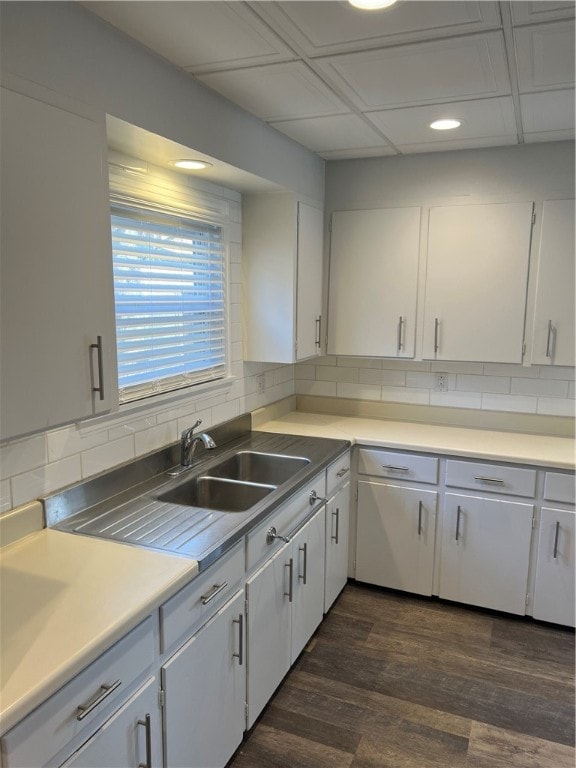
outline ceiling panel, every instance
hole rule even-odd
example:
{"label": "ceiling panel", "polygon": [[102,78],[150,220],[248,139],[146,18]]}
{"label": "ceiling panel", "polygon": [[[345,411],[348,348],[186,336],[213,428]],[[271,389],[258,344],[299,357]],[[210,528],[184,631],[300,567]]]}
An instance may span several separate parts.
{"label": "ceiling panel", "polygon": [[324,59],[319,65],[326,75],[333,78],[337,84],[361,110],[370,110],[385,107],[403,106],[430,103],[458,98],[497,96],[509,92],[510,86],[502,37],[500,32],[445,40],[354,54],[350,54]]}
{"label": "ceiling panel", "polygon": [[282,3],[272,2],[250,4],[257,13],[266,18],[282,33],[294,41],[310,57],[382,46],[458,34],[483,31],[500,25],[500,17],[497,2],[405,2],[388,9],[386,13],[368,13],[343,2],[332,3],[328,13],[326,2],[303,2],[295,1]]}
{"label": "ceiling panel", "polygon": [[546,21],[553,21],[562,18],[573,18],[575,9],[574,2],[558,2],[555,0],[546,0],[543,2],[531,2],[527,0],[522,0],[524,1],[511,3],[512,16],[515,24],[538,23]]}
{"label": "ceiling panel", "polygon": [[572,22],[566,21],[547,25],[524,27],[516,30],[515,36],[520,92],[526,92],[553,87],[563,88],[574,84],[574,26]]}
{"label": "ceiling panel", "polygon": [[[522,95],[520,99],[524,131],[526,135],[536,133],[558,131],[569,134],[574,133],[575,121],[575,106],[574,91],[558,91],[544,92]],[[563,137],[568,138],[568,134]]]}
{"label": "ceiling panel", "polygon": [[401,144],[397,146],[403,153],[408,154],[431,152],[437,152],[468,149],[515,145],[516,143],[516,136],[505,135],[470,139],[448,138],[444,141],[436,142],[428,142],[413,144]]}
{"label": "ceiling panel", "polygon": [[313,117],[321,115],[343,113],[349,111],[335,94],[302,62],[290,63],[199,75],[198,79],[253,114],[267,121],[272,121],[297,117]]}
{"label": "ceiling panel", "polygon": [[345,148],[353,148],[386,146],[386,142],[376,131],[371,129],[361,118],[355,115],[340,115],[301,120],[280,121],[272,123],[274,127],[299,142],[320,153],[326,150],[341,150]]}
{"label": "ceiling panel", "polygon": [[227,2],[183,2],[167,0],[124,2],[85,2],[86,7],[146,46],[178,66],[199,71],[232,66],[245,66],[294,58],[293,53],[275,34],[241,3]]}

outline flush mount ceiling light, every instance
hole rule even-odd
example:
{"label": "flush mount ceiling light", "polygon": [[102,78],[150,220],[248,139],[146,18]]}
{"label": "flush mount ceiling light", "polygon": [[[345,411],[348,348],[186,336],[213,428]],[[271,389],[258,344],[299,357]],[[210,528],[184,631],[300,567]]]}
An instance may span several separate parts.
{"label": "flush mount ceiling light", "polygon": [[357,8],[368,10],[383,9],[391,6],[397,2],[397,0],[347,0],[351,5]]}
{"label": "flush mount ceiling light", "polygon": [[436,120],[430,123],[430,128],[437,130],[449,130],[457,128],[462,125],[462,121],[458,119],[452,118],[445,118]]}
{"label": "flush mount ceiling light", "polygon": [[187,170],[202,170],[208,167],[212,167],[210,163],[203,161],[191,159],[180,159],[178,160],[170,161],[170,164],[180,169]]}

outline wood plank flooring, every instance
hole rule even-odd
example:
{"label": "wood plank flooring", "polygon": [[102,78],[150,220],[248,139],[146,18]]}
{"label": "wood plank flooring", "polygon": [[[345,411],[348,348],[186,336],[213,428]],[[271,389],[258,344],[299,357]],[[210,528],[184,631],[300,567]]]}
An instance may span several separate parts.
{"label": "wood plank flooring", "polygon": [[350,582],[262,715],[229,764],[227,768],[575,768],[574,735],[574,632],[522,619],[386,591]]}

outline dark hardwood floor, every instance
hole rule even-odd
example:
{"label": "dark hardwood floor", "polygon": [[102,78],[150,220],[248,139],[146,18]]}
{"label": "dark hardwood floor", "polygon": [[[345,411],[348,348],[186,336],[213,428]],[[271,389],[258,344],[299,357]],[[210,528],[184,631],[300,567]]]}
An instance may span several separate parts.
{"label": "dark hardwood floor", "polygon": [[227,768],[575,768],[574,733],[574,631],[525,620],[349,583]]}

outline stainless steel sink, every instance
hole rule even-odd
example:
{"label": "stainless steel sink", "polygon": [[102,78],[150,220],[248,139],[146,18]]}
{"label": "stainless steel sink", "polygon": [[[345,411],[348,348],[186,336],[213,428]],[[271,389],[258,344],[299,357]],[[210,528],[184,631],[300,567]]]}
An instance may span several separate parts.
{"label": "stainless steel sink", "polygon": [[250,482],[244,482],[232,479],[207,476],[201,476],[192,478],[157,496],[158,501],[192,507],[196,507],[223,512],[244,512],[263,499],[277,487],[273,484],[258,484]]}
{"label": "stainless steel sink", "polygon": [[297,472],[311,462],[308,458],[249,451],[240,451],[227,460],[208,471],[206,474],[211,477],[278,486],[290,479]]}

